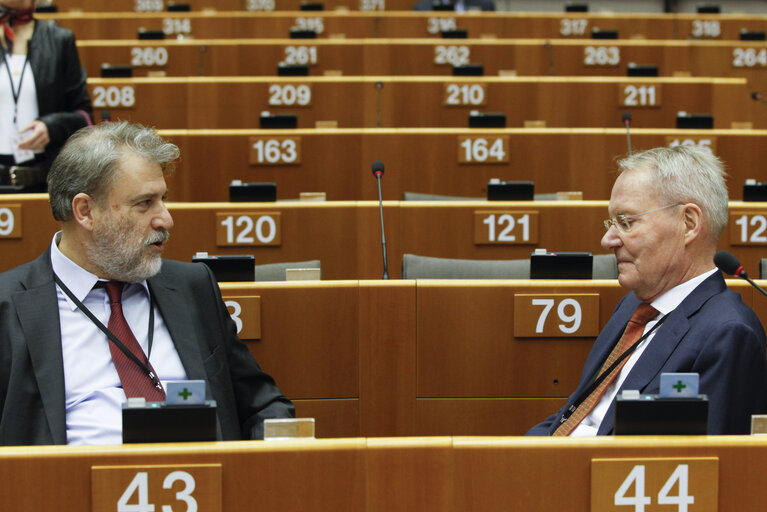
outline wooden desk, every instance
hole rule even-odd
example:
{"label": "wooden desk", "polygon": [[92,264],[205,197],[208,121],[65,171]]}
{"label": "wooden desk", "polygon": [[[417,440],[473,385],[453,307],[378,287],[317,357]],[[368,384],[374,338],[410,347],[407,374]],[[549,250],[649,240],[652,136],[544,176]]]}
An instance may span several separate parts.
{"label": "wooden desk", "polygon": [[[614,281],[414,281],[410,280],[358,281],[359,276],[381,276],[375,202],[352,205],[170,205],[176,223],[167,256],[188,261],[194,249],[213,253],[252,252],[260,262],[321,257],[326,280],[352,275],[351,281],[324,281],[289,283],[221,283],[223,298],[240,303],[230,311],[242,322],[243,337],[258,361],[274,377],[287,396],[296,400],[299,414],[323,419],[317,431],[323,436],[443,434],[519,434],[557,408],[576,385],[580,370],[594,338],[625,291]],[[398,277],[402,252],[428,253],[436,233],[456,233],[451,244],[467,253],[441,252],[432,255],[446,256],[511,257],[513,253],[498,246],[493,254],[487,247],[474,247],[463,225],[473,222],[483,206],[435,206],[387,205],[392,277]],[[596,301],[596,308],[583,305],[584,331],[575,331],[572,337],[533,337],[515,332],[516,296],[553,293],[577,300]],[[601,231],[596,219],[604,216],[606,204],[545,205],[537,206],[503,202],[496,206],[513,212],[537,210],[540,214],[541,242],[550,249],[567,250],[557,232],[586,239],[581,230]],[[222,212],[281,215],[281,247],[226,249],[215,245],[215,223]],[[44,196],[16,197],[25,239],[0,239],[4,265],[20,264],[12,259],[31,260],[50,244],[50,233],[27,237],[32,224],[41,225]],[[729,285],[740,292],[747,304],[759,303],[758,315],[767,322],[767,309],[746,282],[732,280]],[[522,245],[516,254],[530,253],[530,247]],[[578,250],[591,250],[591,246],[575,245]],[[760,246],[751,246],[752,253],[762,252]],[[258,297],[258,303],[251,305],[249,297]],[[525,318],[541,313],[532,310]]]}
{"label": "wooden desk", "polygon": [[526,121],[544,122],[547,127],[620,127],[622,112],[632,112],[632,126],[674,129],[678,111],[712,113],[716,128],[728,129],[733,122],[751,122],[755,128],[767,128],[767,120],[754,115],[746,79],[735,78],[525,77],[178,77],[148,78],[125,79],[89,78],[88,84],[97,120],[108,110],[113,120],[124,119],[166,129],[230,129],[259,127],[259,111],[296,114],[299,128],[313,128],[317,122],[336,122],[338,127],[467,127],[470,111],[504,112],[508,127],[522,127]]}
{"label": "wooden desk", "polygon": [[[505,280],[483,281],[395,280],[388,281],[222,284],[225,301],[254,296],[260,297],[260,340],[245,340],[253,354],[296,405],[299,416],[317,416],[323,436],[374,435],[520,435],[559,408],[576,387],[585,360],[595,338],[626,291],[614,281],[547,281]],[[532,296],[577,303],[571,306],[583,312],[579,323],[569,318],[543,317],[544,332],[541,336],[515,330],[525,318],[533,327],[541,320],[543,308],[531,305]],[[747,305],[765,301],[744,281],[729,280],[728,285],[741,294]],[[575,330],[566,336],[556,328],[559,324]],[[248,327],[249,317],[242,313],[243,330]],[[758,309],[763,323],[765,308]]]}
{"label": "wooden desk", "polygon": [[[168,203],[175,223],[164,257],[188,262],[197,251],[215,254],[254,254],[257,264],[321,259],[323,279],[379,279],[382,275],[380,225],[377,201],[359,202],[197,203]],[[392,278],[400,278],[402,256],[406,253],[437,257],[471,259],[526,259],[535,248],[542,247],[552,251],[587,251],[604,254],[599,242],[604,233],[602,222],[607,215],[607,201],[467,202],[406,202],[386,201],[384,206],[389,272]],[[59,225],[52,219],[46,195],[0,195],[0,220],[7,226],[9,209],[15,216],[15,224],[21,226],[20,237],[0,236],[0,272],[37,258],[48,246]],[[767,242],[763,228],[767,223],[767,203],[746,203],[731,201],[729,223],[718,246],[738,256],[750,276],[759,277],[759,261],[764,255]],[[258,223],[263,216],[273,218],[274,230],[268,222]],[[512,228],[504,214],[514,219]],[[226,242],[227,235],[232,241],[243,240],[239,243]],[[241,216],[256,220],[241,221]],[[266,242],[257,240],[257,232]]]}
{"label": "wooden desk", "polygon": [[[223,201],[228,199],[228,183],[232,180],[276,182],[280,199],[298,198],[300,192],[325,191],[329,200],[377,199],[376,182],[369,173],[372,162],[380,159],[387,166],[382,185],[384,200],[399,200],[405,191],[468,197],[485,197],[489,179],[534,181],[536,194],[569,190],[582,190],[584,199],[608,199],[614,179],[616,157],[626,154],[626,132],[623,128],[469,129],[444,128],[340,129],[291,130],[160,130],[161,134],[181,147],[179,170],[168,181],[175,201]],[[743,181],[760,176],[753,163],[767,160],[767,146],[762,142],[767,132],[759,130],[675,130],[631,129],[632,147],[636,150],[681,143],[708,146],[725,162],[730,177],[728,181],[733,199],[741,198]]]}
{"label": "wooden desk", "polygon": [[[63,0],[55,4],[63,11],[108,12],[123,12],[127,11],[144,12],[164,12],[171,1],[161,0],[115,0],[108,2],[102,2],[98,0]],[[302,3],[308,3],[300,0],[189,0],[182,3],[189,4],[192,11],[241,11],[274,11],[278,6],[280,10],[295,11],[300,11]],[[408,0],[323,0],[319,2],[307,2],[311,3],[321,3],[326,10],[346,9],[367,11],[394,10],[411,10],[415,3]]]}
{"label": "wooden desk", "polygon": [[[535,76],[551,75],[568,76],[625,76],[628,63],[657,65],[661,76],[670,76],[676,72],[685,72],[697,76],[761,76],[765,72],[759,56],[762,46],[757,42],[726,41],[624,40],[475,39],[220,39],[134,40],[78,40],[81,58],[90,76],[99,76],[101,62],[134,65],[134,76],[144,76],[150,71],[162,71],[171,76],[198,75],[275,75],[280,62],[311,65],[310,75],[316,75],[328,71],[339,71],[345,75],[450,75],[454,64],[479,63],[484,65],[486,75],[496,75],[502,70],[514,70],[518,75]],[[157,54],[157,48],[163,48],[167,54]],[[362,56],[372,60],[362,62],[356,59]],[[746,57],[750,48],[753,58]]]}
{"label": "wooden desk", "polygon": [[[599,459],[626,459],[646,466],[646,494],[652,503],[647,511],[664,510],[656,506],[657,494],[675,466],[687,463],[690,496],[698,503],[716,506],[708,510],[760,510],[766,478],[767,441],[760,437],[738,436],[671,436],[586,439],[552,439],[503,437],[367,438],[271,442],[194,443],[100,447],[13,447],[0,450],[0,491],[9,510],[52,510],[90,512],[92,495],[99,468],[120,466],[128,469],[106,481],[116,486],[110,510],[138,472],[147,472],[147,487],[154,490],[146,502],[184,510],[184,503],[176,497],[177,488],[162,490],[162,482],[172,470],[185,471],[196,484],[189,496],[203,501],[210,493],[220,498],[220,511],[248,510],[256,504],[265,510],[299,511],[421,511],[448,512],[502,510],[560,511],[564,502],[573,510],[589,510],[592,493],[601,490],[592,473]],[[713,461],[715,469],[713,476],[695,472],[702,457]],[[603,493],[613,495],[630,471],[621,472]],[[202,477],[198,466],[205,464],[219,468],[216,476]],[[658,470],[657,459],[671,459],[669,471]],[[714,490],[713,504],[704,502]]]}
{"label": "wooden desk", "polygon": [[[764,31],[767,27],[767,16],[756,14],[738,14],[718,15],[696,14],[587,13],[481,12],[464,13],[442,12],[326,10],[322,11],[267,11],[225,10],[220,6],[218,11],[194,10],[190,12],[131,12],[103,11],[120,7],[121,1],[99,5],[99,12],[63,12],[52,14],[40,13],[35,16],[41,19],[51,19],[74,32],[79,39],[132,39],[137,37],[139,29],[160,30],[168,37],[221,38],[245,38],[257,33],[260,38],[287,38],[291,28],[314,30],[319,38],[334,37],[359,38],[418,38],[439,36],[442,30],[465,29],[470,37],[527,38],[590,38],[593,30],[617,30],[620,39],[665,40],[677,39],[712,40],[739,40],[741,31]],[[289,6],[291,2],[280,2],[275,7]]]}

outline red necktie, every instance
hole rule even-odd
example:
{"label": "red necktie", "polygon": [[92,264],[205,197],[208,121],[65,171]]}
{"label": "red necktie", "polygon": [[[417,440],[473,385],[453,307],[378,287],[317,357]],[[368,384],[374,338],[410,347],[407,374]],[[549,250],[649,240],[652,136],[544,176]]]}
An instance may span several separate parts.
{"label": "red necktie", "polygon": [[[138,365],[132,360],[114,343],[110,341],[109,344],[113,362],[120,378],[126,397],[144,397],[148,401],[164,401],[166,397],[164,390],[157,388],[143,368]],[[105,288],[110,302],[111,313],[108,323],[108,329],[142,362],[156,375],[148,359],[131,330],[124,316],[121,301],[122,292],[125,282],[111,281],[105,282],[99,281],[95,287],[100,288]]]}
{"label": "red necktie", "polygon": [[[658,311],[649,304],[643,302],[636,309],[628,323],[621,338],[615,346],[604,363],[600,371],[600,375],[610,367],[623,353],[634,345],[642,335],[646,323],[657,316]],[[568,419],[557,427],[552,436],[568,436],[577,426],[592,410],[600,400],[609,385],[614,381],[630,357],[626,357],[604,379],[575,410]]]}
{"label": "red necktie", "polygon": [[14,41],[14,33],[11,27],[20,24],[24,24],[29,22],[33,19],[34,7],[22,9],[10,9],[0,16],[0,24],[2,24],[6,39],[10,43],[10,47]]}

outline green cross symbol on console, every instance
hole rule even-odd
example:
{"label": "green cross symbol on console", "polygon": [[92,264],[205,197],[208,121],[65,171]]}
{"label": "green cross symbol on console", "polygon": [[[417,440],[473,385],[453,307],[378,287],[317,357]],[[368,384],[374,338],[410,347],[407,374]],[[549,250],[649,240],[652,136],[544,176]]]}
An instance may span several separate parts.
{"label": "green cross symbol on console", "polygon": [[673,388],[677,390],[677,392],[681,393],[683,389],[684,389],[687,387],[680,379],[676,384],[672,386]]}
{"label": "green cross symbol on console", "polygon": [[178,395],[182,397],[185,402],[193,393],[191,392],[186,388],[184,388],[183,391],[178,393]]}

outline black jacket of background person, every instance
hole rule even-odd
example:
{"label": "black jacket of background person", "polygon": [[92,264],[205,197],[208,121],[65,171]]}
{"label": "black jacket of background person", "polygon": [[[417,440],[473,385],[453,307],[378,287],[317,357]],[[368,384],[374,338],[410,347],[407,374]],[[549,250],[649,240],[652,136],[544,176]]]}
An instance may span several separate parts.
{"label": "black jacket of background person", "polygon": [[[28,43],[28,62],[34,76],[39,113],[39,119],[47,125],[50,141],[46,147],[44,155],[47,169],[70,135],[79,129],[93,123],[91,102],[86,85],[86,74],[80,63],[74,33],[49,21],[35,20],[34,33]],[[0,47],[0,52],[5,59],[5,53]]]}

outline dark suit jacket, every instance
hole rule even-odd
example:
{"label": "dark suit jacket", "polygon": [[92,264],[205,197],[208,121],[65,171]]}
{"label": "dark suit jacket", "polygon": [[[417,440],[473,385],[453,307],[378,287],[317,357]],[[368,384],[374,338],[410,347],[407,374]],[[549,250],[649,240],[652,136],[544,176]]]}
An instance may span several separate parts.
{"label": "dark suit jacket", "polygon": [[[164,319],[189,379],[202,379],[206,381],[209,398],[217,401],[218,437],[224,440],[263,438],[263,420],[267,418],[293,417],[293,405],[277,388],[272,378],[261,370],[246,347],[236,336],[236,329],[222,301],[219,289],[211,273],[205,265],[164,260],[161,272],[148,281],[151,292]],[[66,444],[65,391],[59,315],[49,250],[37,259],[0,275],[0,445]]]}
{"label": "dark suit jacket", "polygon": [[[767,359],[765,355],[765,333],[755,313],[741,301],[740,295],[728,289],[721,274],[717,272],[705,280],[686,297],[661,325],[619,390],[633,389],[645,394],[659,393],[660,374],[666,372],[697,372],[700,376],[699,392],[709,396],[708,434],[749,434],[751,414],[767,413]],[[639,301],[632,292],[621,300],[607,324],[598,337],[586,361],[578,388],[562,409],[531,429],[527,435],[550,435],[559,424],[563,413],[578,396],[601,366],[620,337]],[[614,402],[608,410],[598,431],[599,435],[612,433],[614,426]]]}

